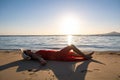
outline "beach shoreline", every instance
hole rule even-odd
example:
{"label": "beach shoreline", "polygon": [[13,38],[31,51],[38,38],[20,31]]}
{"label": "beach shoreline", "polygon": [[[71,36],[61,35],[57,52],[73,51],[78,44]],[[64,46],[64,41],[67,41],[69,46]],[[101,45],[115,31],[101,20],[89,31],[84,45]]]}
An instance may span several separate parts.
{"label": "beach shoreline", "polygon": [[78,62],[68,62],[52,61],[48,61],[48,63],[46,66],[42,66],[36,61],[24,61],[21,56],[21,51],[19,50],[0,50],[0,80],[120,80],[120,68],[119,70],[120,62],[120,51],[95,51],[95,54],[93,55],[93,59],[91,60],[82,61]]}

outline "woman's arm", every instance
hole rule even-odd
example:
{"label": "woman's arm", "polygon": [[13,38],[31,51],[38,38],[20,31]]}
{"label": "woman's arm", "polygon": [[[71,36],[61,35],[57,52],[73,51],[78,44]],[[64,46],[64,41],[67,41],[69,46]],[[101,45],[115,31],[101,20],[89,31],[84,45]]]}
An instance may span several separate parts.
{"label": "woman's arm", "polygon": [[37,59],[41,64],[42,65],[46,65],[47,64],[46,60],[45,60],[40,56],[36,54],[32,53],[34,54],[31,55],[33,59]]}

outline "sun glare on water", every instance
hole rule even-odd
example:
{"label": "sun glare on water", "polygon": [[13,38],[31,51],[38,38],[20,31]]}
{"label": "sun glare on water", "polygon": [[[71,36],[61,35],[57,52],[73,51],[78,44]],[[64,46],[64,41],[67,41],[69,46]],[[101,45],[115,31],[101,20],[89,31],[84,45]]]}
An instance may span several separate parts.
{"label": "sun glare on water", "polygon": [[68,35],[67,37],[68,41],[67,39],[68,42],[68,45],[71,45],[72,43],[72,35]]}

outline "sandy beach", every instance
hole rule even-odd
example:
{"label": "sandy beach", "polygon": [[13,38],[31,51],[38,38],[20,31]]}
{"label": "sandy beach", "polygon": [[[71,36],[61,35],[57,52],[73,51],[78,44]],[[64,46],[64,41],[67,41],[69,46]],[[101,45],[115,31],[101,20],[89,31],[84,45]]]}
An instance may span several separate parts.
{"label": "sandy beach", "polygon": [[26,61],[22,59],[20,53],[22,53],[18,50],[0,50],[0,80],[120,80],[120,52],[118,51],[96,51],[91,60],[82,61],[78,62],[68,62],[52,61],[48,61],[48,63],[46,66],[42,66],[36,61]]}

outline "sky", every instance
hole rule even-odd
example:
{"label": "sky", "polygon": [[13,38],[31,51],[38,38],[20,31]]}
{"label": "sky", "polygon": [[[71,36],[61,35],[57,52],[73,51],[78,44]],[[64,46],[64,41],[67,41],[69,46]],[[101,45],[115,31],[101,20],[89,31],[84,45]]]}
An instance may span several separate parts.
{"label": "sky", "polygon": [[0,0],[0,35],[54,35],[73,34],[98,34],[110,32],[115,31],[120,32],[120,0]]}

